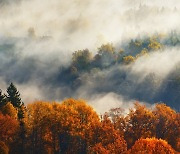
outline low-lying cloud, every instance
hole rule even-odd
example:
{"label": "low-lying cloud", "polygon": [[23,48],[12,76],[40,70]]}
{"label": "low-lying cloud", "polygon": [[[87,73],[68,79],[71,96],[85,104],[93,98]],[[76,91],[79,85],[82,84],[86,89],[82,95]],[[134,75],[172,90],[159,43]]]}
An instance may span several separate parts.
{"label": "low-lying cloud", "polygon": [[[71,63],[71,56],[74,51],[87,48],[95,54],[100,45],[111,41],[117,48],[121,48],[126,40],[142,35],[151,35],[157,32],[161,34],[168,33],[172,31],[179,31],[180,19],[179,21],[180,5],[179,0],[166,1],[158,0],[152,2],[148,1],[130,0],[124,1],[110,0],[103,0],[99,1],[93,0],[74,0],[64,1],[52,0],[51,2],[47,0],[25,0],[7,1],[1,0],[0,3],[0,64],[0,88],[5,90],[10,82],[14,82],[20,91],[25,102],[41,99],[54,100],[60,101],[68,97],[82,98],[86,99],[100,111],[102,105],[102,111],[106,111],[109,107],[124,106],[124,102],[131,102],[135,100],[152,103],[155,101],[167,101],[169,105],[171,101],[178,101],[179,96],[178,91],[178,87],[175,91],[176,95],[171,99],[166,97],[169,87],[173,88],[172,83],[171,73],[173,74],[180,61],[180,56],[179,47],[173,48],[165,48],[163,51],[151,53],[148,57],[141,57],[134,64],[127,66],[117,65],[97,73],[83,73],[75,83],[62,83],[59,80],[62,69],[68,67]],[[73,89],[69,84],[80,84],[78,87]],[[106,100],[108,100],[106,105],[101,104]],[[171,105],[178,108],[179,104]]]}

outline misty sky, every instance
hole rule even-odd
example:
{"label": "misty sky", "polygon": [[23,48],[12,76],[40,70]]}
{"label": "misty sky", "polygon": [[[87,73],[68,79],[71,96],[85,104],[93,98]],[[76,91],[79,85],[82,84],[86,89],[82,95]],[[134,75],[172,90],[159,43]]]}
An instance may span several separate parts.
{"label": "misty sky", "polygon": [[[58,87],[51,84],[52,80],[62,66],[69,66],[71,62],[71,56],[74,51],[87,48],[95,54],[98,47],[105,43],[112,42],[118,49],[126,40],[140,36],[149,35],[156,33],[165,34],[174,31],[179,32],[180,18],[180,0],[155,0],[153,1],[145,0],[70,0],[66,1],[60,0],[29,0],[0,0],[0,88],[4,91],[10,82],[14,82],[17,87],[20,91],[23,99],[25,103],[36,100],[44,99],[60,101],[69,96],[86,99],[101,113],[101,107],[104,101],[108,101],[102,110],[105,111],[112,107],[121,106],[125,107],[131,105],[134,100],[129,97],[125,105],[123,95],[114,92],[116,90],[95,94],[91,92],[96,89],[98,75],[94,77],[90,74],[89,80],[92,84],[86,82],[78,89],[74,92],[67,87],[63,86]],[[178,47],[173,49],[166,49],[161,53],[151,54],[148,60],[142,58],[137,61],[133,66],[129,66],[129,80],[133,80],[138,77],[138,82],[142,82],[147,74],[155,72],[156,76],[163,81],[180,62],[180,53]],[[101,72],[107,76],[106,80],[108,81],[109,77],[112,72],[118,72],[118,70],[123,68],[117,66],[111,69]],[[68,94],[67,97],[63,95]]]}

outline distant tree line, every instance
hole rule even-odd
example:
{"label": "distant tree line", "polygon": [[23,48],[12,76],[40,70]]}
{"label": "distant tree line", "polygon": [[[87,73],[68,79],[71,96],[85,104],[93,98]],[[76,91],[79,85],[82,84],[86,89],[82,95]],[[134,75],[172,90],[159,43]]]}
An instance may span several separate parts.
{"label": "distant tree line", "polygon": [[72,62],[71,69],[74,74],[79,72],[80,73],[84,71],[88,71],[94,68],[99,69],[101,69],[106,68],[118,63],[127,64],[129,64],[133,62],[137,59],[142,56],[147,56],[149,52],[161,50],[165,47],[172,46],[179,46],[180,44],[180,35],[179,35],[175,32],[170,32],[172,33],[168,35],[158,34],[154,34],[153,36],[149,37],[148,36],[141,38],[132,39],[123,46],[124,47],[117,50],[116,50],[112,43],[103,44],[102,46],[98,48],[97,52],[98,53],[93,56],[92,57],[93,54],[87,49],[75,51],[72,56]]}

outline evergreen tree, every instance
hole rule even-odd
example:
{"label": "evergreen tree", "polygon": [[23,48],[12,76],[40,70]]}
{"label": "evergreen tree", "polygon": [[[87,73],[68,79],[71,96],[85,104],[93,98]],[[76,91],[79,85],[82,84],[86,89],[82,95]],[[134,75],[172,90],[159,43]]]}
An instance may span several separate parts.
{"label": "evergreen tree", "polygon": [[7,89],[7,95],[8,93],[7,97],[7,101],[12,103],[13,106],[19,109],[20,109],[23,104],[23,102],[21,100],[19,91],[17,89],[13,83],[11,83],[9,87]]}
{"label": "evergreen tree", "polygon": [[14,107],[18,109],[18,117],[19,119],[23,119],[24,117],[24,111],[25,107],[23,102],[21,101],[20,94],[16,87],[12,82],[9,87],[7,89],[7,95],[8,93],[7,97],[7,101],[11,103]]}
{"label": "evergreen tree", "polygon": [[0,110],[5,104],[6,106],[7,100],[6,102],[6,97],[3,93],[2,95],[2,90],[0,88]]}

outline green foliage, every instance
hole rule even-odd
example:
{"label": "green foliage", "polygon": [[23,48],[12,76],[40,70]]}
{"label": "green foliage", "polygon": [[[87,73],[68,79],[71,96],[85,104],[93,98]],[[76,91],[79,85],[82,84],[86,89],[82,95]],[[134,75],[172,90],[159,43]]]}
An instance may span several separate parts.
{"label": "green foliage", "polygon": [[7,101],[10,102],[11,102],[14,107],[19,108],[22,106],[23,102],[21,100],[19,92],[13,83],[11,83],[9,87],[7,89],[7,95],[8,93],[7,97]]}
{"label": "green foliage", "polygon": [[0,111],[1,109],[5,104],[6,106],[6,101],[7,103],[6,98],[6,97],[3,93],[2,95],[2,90],[0,90]]}
{"label": "green foliage", "polygon": [[18,113],[18,118],[21,119],[24,117],[24,113],[23,109],[24,107],[24,103],[21,101],[20,94],[16,87],[12,82],[7,89],[7,95],[8,93],[7,97],[7,101],[11,103],[16,109],[17,107]]}
{"label": "green foliage", "polygon": [[75,68],[78,70],[76,71],[88,70],[90,65],[90,63],[92,59],[92,54],[88,51],[90,50],[86,49],[84,50],[79,50],[74,52],[72,58],[72,64],[73,72],[75,72]]}
{"label": "green foliage", "polygon": [[98,54],[100,55],[107,54],[111,54],[115,53],[115,49],[112,43],[111,44],[109,43],[105,44],[104,44],[99,48],[98,49]]}

